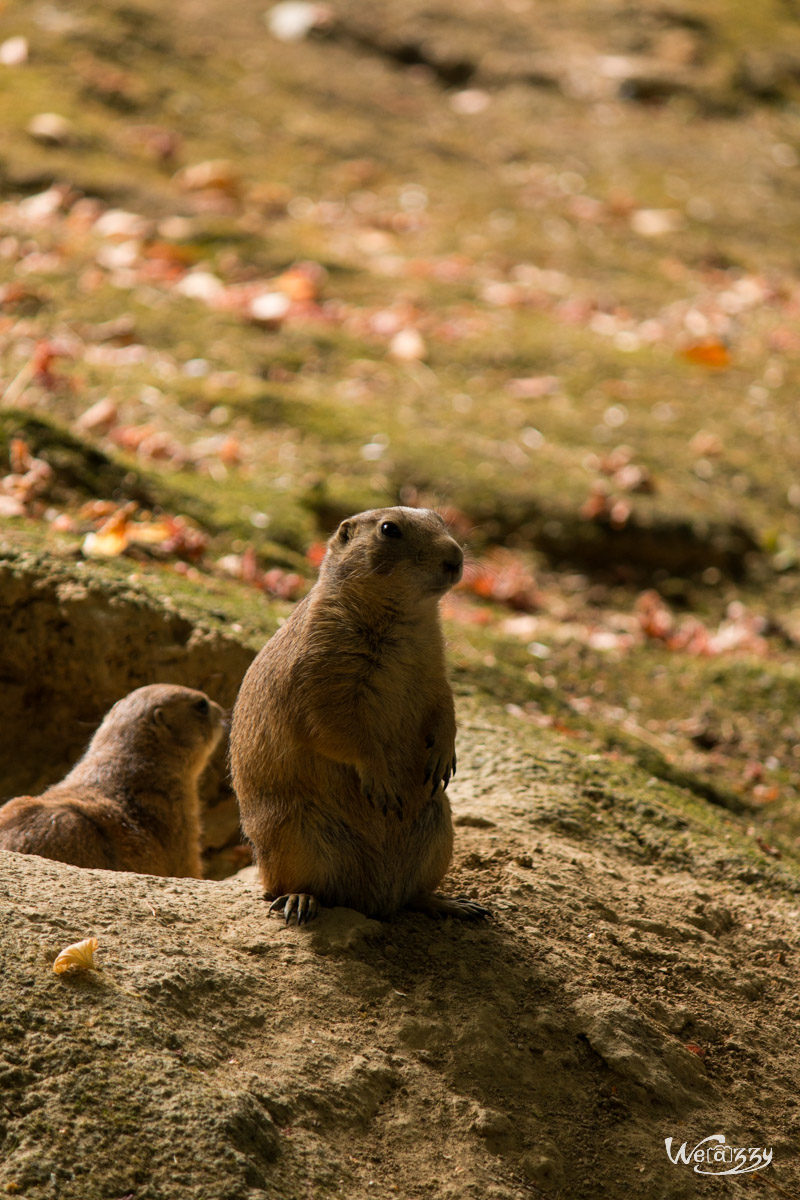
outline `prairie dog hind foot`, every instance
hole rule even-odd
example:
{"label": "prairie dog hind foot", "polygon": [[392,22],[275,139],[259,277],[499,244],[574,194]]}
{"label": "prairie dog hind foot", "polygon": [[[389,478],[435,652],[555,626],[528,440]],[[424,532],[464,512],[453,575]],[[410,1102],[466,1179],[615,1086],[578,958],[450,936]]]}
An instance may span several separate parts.
{"label": "prairie dog hind foot", "polygon": [[321,908],[320,904],[313,895],[306,893],[290,893],[274,898],[268,894],[263,897],[267,901],[271,901],[267,915],[275,914],[284,918],[284,923],[288,926],[293,916],[298,926],[308,923],[319,915]]}

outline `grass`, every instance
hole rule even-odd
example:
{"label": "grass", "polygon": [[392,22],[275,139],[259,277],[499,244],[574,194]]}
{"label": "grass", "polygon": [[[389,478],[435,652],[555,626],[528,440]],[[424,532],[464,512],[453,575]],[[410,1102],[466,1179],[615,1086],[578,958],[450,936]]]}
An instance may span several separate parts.
{"label": "grass", "polygon": [[[206,559],[185,574],[137,562],[141,584],[266,630],[277,620],[262,597],[217,572],[216,560],[252,545],[262,564],[309,571],[304,552],[350,510],[408,500],[437,504],[461,521],[476,556],[498,541],[513,546],[541,582],[543,629],[525,640],[507,632],[508,609],[487,603],[450,623],[459,674],[508,703],[548,717],[632,755],[651,753],[751,802],[758,786],[763,827],[797,837],[794,636],[800,545],[796,398],[800,377],[796,320],[797,141],[792,104],[796,85],[782,66],[800,46],[800,27],[784,4],[684,4],[677,16],[572,1],[537,13],[536,42],[549,55],[553,88],[526,85],[514,63],[533,53],[531,25],[503,9],[398,3],[373,14],[342,0],[331,36],[279,46],[266,30],[261,3],[182,2],[165,11],[149,1],[74,5],[59,23],[26,0],[0,13],[0,39],[24,33],[31,44],[28,64],[0,71],[0,119],[7,134],[0,164],[3,235],[0,282],[19,284],[0,310],[0,377],[17,378],[42,338],[61,346],[50,383],[35,376],[0,422],[2,457],[13,425],[43,457],[59,458],[60,505],[70,511],[89,496],[125,498],[139,487],[146,505],[193,516],[211,535]],[[714,627],[736,603],[772,622],[764,654],[692,658],[647,641],[616,657],[568,636],[571,621],[585,629],[634,615],[637,593],[649,585]],[[183,269],[212,272],[229,290],[271,281],[299,261],[323,267],[313,304],[270,331],[249,320],[244,307],[215,308],[174,290]],[[597,55],[650,57],[662,72],[688,72],[691,88],[651,106],[628,102],[607,84],[593,92]],[[70,434],[81,414],[103,397],[116,404],[119,428],[150,427],[181,453],[173,461],[127,450],[101,431]],[[125,268],[124,239],[100,238],[81,215],[75,192],[136,213],[148,223]],[[470,58],[483,109],[465,116],[442,81],[446,55]],[[181,169],[212,158],[229,160],[230,186],[217,192],[186,190]],[[74,555],[76,540],[28,520],[7,525],[12,540]],[[73,124],[66,144],[46,147],[25,132],[32,116],[56,110]],[[20,217],[19,202],[55,183],[69,187],[62,209],[41,221]],[[585,515],[600,489],[629,510],[621,526]],[[431,67],[399,65],[395,49],[410,27]],[[393,334],[418,329],[423,357],[405,362],[391,352]],[[678,27],[699,51],[676,68],[663,37]],[[650,490],[630,490],[613,465],[615,454],[649,479]],[[569,84],[569,48],[584,54],[585,93]],[[642,232],[641,210],[672,213],[659,233]],[[684,353],[705,345],[722,349],[722,368]],[[130,331],[117,339],[104,327],[127,317]],[[544,665],[527,647],[548,642]],[[239,450],[220,459],[226,438]]]}

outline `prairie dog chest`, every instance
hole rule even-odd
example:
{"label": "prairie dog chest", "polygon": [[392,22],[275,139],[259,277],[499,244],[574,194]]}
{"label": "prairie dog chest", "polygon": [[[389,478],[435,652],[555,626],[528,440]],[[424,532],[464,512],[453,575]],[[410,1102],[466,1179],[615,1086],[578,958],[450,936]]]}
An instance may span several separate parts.
{"label": "prairie dog chest", "polygon": [[354,631],[353,641],[347,648],[350,652],[355,687],[362,686],[380,696],[389,704],[403,702],[412,714],[418,710],[419,702],[433,691],[446,686],[442,641],[437,625],[429,621],[415,621],[411,619],[399,622],[390,629],[383,631],[363,626]]}

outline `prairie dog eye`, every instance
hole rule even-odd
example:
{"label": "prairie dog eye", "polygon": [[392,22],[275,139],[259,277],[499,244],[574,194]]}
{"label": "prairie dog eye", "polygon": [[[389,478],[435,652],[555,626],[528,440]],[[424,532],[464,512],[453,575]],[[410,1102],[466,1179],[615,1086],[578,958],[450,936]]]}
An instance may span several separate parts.
{"label": "prairie dog eye", "polygon": [[389,521],[384,521],[380,527],[381,534],[385,537],[398,539],[402,537],[402,532],[400,528],[395,522]]}
{"label": "prairie dog eye", "polygon": [[194,707],[197,712],[203,715],[207,714],[209,710],[209,702],[205,697],[195,702]]}

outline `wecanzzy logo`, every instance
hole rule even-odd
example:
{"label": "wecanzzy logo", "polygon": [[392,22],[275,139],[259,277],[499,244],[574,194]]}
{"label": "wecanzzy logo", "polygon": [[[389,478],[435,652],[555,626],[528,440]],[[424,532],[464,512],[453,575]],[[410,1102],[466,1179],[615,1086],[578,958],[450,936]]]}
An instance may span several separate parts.
{"label": "wecanzzy logo", "polygon": [[725,1135],[717,1132],[701,1140],[692,1149],[686,1141],[673,1149],[674,1138],[669,1137],[664,1140],[668,1157],[673,1164],[692,1165],[695,1173],[706,1175],[736,1175],[758,1171],[771,1165],[773,1157],[773,1149],[764,1147],[741,1147],[727,1144]]}

